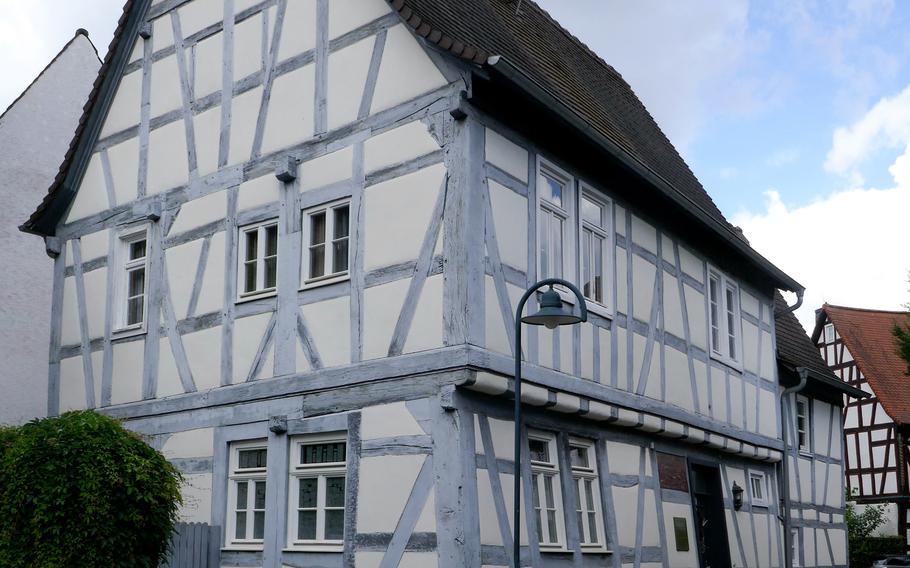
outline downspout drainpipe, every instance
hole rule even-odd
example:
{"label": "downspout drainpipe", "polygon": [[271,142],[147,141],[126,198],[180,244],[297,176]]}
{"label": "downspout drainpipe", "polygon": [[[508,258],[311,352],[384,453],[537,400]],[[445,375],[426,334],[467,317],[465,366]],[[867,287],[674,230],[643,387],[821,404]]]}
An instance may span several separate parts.
{"label": "downspout drainpipe", "polygon": [[[788,418],[787,407],[786,405],[789,395],[802,391],[808,380],[808,370],[802,367],[796,369],[801,379],[797,385],[785,389],[781,392],[779,401],[782,420],[782,434],[783,456],[781,463],[781,474],[778,481],[783,503],[783,514],[781,518],[784,528],[784,543],[785,567],[790,568],[794,566],[792,537],[791,530],[791,498],[789,488],[789,471]],[[802,305],[804,297],[804,289],[796,290],[797,302],[793,305],[782,311],[775,313],[775,317],[794,312]]]}
{"label": "downspout drainpipe", "polygon": [[786,412],[787,401],[790,394],[798,393],[806,386],[808,375],[808,370],[799,366],[797,370],[801,379],[797,385],[785,389],[781,392],[780,400],[782,423],[783,458],[781,462],[782,471],[779,480],[780,489],[783,500],[783,514],[782,519],[784,527],[784,541],[785,567],[790,568],[794,566],[792,557],[793,547],[791,529],[791,500],[789,486],[789,463],[788,428],[789,416]]}

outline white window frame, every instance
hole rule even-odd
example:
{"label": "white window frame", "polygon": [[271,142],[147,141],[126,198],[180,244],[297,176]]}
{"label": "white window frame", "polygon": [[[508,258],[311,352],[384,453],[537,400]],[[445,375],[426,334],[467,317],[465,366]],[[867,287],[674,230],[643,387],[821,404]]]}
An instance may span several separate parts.
{"label": "white window frame", "polygon": [[[585,284],[583,255],[587,254],[584,244],[585,231],[589,231],[604,241],[601,256],[603,271],[602,292],[603,296],[601,302],[585,296],[588,309],[603,316],[612,317],[614,313],[615,282],[614,277],[614,243],[615,237],[613,215],[613,201],[585,182],[580,182],[579,198],[576,208],[578,212],[577,218],[578,250],[578,276],[579,287],[583,294]],[[602,213],[601,226],[596,226],[583,218],[583,206],[582,199],[587,199],[602,207]]]}
{"label": "white window frame", "polygon": [[[562,479],[559,466],[557,441],[554,434],[543,432],[528,432],[529,446],[531,440],[540,441],[547,444],[549,462],[542,462],[529,459],[532,483],[536,483],[536,493],[538,497],[538,507],[532,507],[532,514],[536,516],[535,522],[539,522],[538,543],[540,552],[561,552],[566,550],[565,523],[565,511],[562,500]],[[553,482],[551,489],[553,497],[553,509],[556,527],[556,535],[550,535],[549,524],[543,514],[544,509],[551,510],[545,506],[546,484],[546,478],[551,478]],[[534,497],[532,491],[532,506]]]}
{"label": "white window frame", "polygon": [[[801,395],[797,395],[794,412],[795,420],[794,426],[796,433],[796,441],[799,452],[803,454],[811,454],[812,440],[811,407],[811,403],[808,397]],[[799,424],[801,415],[804,419],[805,428],[801,431]],[[800,404],[804,404],[805,411],[804,416],[799,412]],[[805,444],[800,441],[801,433],[805,435]]]}
{"label": "white window frame", "polygon": [[[734,280],[721,271],[709,266],[707,275],[706,290],[706,301],[708,310],[707,333],[708,346],[711,357],[737,369],[742,370],[742,327],[741,296],[739,284]],[[730,353],[729,341],[731,331],[728,320],[730,307],[727,301],[727,290],[732,290],[733,300],[733,336],[735,353]],[[712,316],[712,306],[711,289],[714,279],[718,284],[718,292],[717,305],[718,321],[715,327]],[[719,345],[715,346],[713,338],[713,329],[718,328]]]}
{"label": "white window frame", "polygon": [[[278,265],[280,261],[280,229],[278,229],[279,220],[274,218],[238,227],[237,256],[237,302],[248,301],[261,298],[275,296],[277,291]],[[257,233],[256,279],[256,289],[249,292],[244,291],[245,285],[246,243],[247,235],[253,232]],[[276,226],[276,274],[274,287],[265,287],[266,229],[272,226]]]}
{"label": "white window frame", "polygon": [[[304,551],[338,552],[343,550],[343,539],[335,540],[324,539],[325,523],[326,478],[343,476],[345,480],[345,496],[348,491],[348,461],[342,462],[311,464],[301,464],[301,453],[304,446],[316,444],[335,443],[346,443],[346,457],[350,455],[350,446],[346,431],[320,434],[300,436],[292,438],[290,455],[287,521],[288,532],[287,537],[287,550]],[[298,540],[298,509],[300,489],[299,481],[304,478],[318,478],[317,503],[317,538],[313,540]]]}
{"label": "white window frame", "polygon": [[[301,289],[310,288],[350,280],[350,266],[353,259],[353,253],[355,244],[353,232],[354,220],[352,215],[351,198],[345,198],[306,209],[302,212],[301,218],[302,250],[301,275]],[[334,216],[331,212],[343,206],[347,206],[349,213],[349,227],[347,239],[348,245],[348,266],[346,270],[338,272],[331,272],[334,262]],[[312,228],[311,217],[319,213],[326,213],[326,234],[324,262],[324,272],[322,276],[313,278],[309,277],[310,265],[311,245],[310,241]]]}
{"label": "white window frame", "polygon": [[[236,539],[236,513],[237,487],[239,482],[249,482],[248,490],[246,535],[253,535],[255,510],[251,505],[255,500],[255,482],[267,482],[267,468],[261,468],[239,469],[239,455],[242,450],[268,450],[268,443],[266,439],[242,442],[235,442],[230,444],[227,502],[227,509],[225,519],[225,548],[235,550],[263,550],[264,539],[247,538],[241,539]],[[267,507],[265,511],[265,523],[269,522]],[[266,485],[266,507],[268,503],[268,485]]]}
{"label": "white window frame", "polygon": [[797,528],[791,528],[791,549],[792,561],[794,568],[798,568],[800,566],[799,562],[800,562],[799,554],[800,548],[800,530]]}
{"label": "white window frame", "polygon": [[824,344],[833,344],[836,338],[834,324],[829,322],[824,327]]}
{"label": "white window frame", "polygon": [[[579,541],[582,552],[602,552],[606,551],[605,535],[599,485],[595,446],[592,441],[572,437],[569,442],[570,448],[582,448],[586,451],[588,459],[588,467],[578,466],[569,463],[574,484],[576,501],[574,509],[577,518],[580,514],[578,530]],[[594,525],[595,539],[591,540],[589,516],[593,513],[595,521]],[[591,509],[586,505],[591,502]],[[590,495],[587,494],[590,486]]]}
{"label": "white window frame", "polygon": [[[537,221],[537,234],[536,251],[538,279],[554,277],[562,278],[571,282],[576,281],[576,265],[575,244],[578,234],[575,212],[578,192],[575,178],[566,171],[539,157],[537,165],[536,217]],[[548,264],[552,264],[552,244],[550,240],[551,232],[542,230],[544,214],[562,219],[562,264],[559,274],[544,274],[541,251],[543,243],[542,239],[546,238],[547,248]],[[558,205],[542,197],[543,177],[550,177],[563,183],[562,206]],[[564,300],[574,304],[576,300],[574,295],[559,289]]]}
{"label": "white window frame", "polygon": [[[766,474],[761,471],[755,471],[753,470],[748,472],[749,482],[749,486],[751,505],[758,507],[769,507],[770,503],[768,497],[768,486]],[[755,480],[759,480],[762,495],[760,497],[755,494],[753,482]]]}
{"label": "white window frame", "polygon": [[[115,328],[113,333],[120,337],[145,333],[147,329],[148,309],[149,255],[150,251],[149,234],[149,225],[142,225],[128,228],[119,232],[117,236],[117,247],[114,253],[117,272],[117,283],[114,300],[116,305]],[[143,294],[142,321],[135,324],[128,324],[128,301],[129,273],[141,267],[145,273]],[[144,239],[146,243],[146,253],[144,258],[134,261],[129,260],[130,244]]]}

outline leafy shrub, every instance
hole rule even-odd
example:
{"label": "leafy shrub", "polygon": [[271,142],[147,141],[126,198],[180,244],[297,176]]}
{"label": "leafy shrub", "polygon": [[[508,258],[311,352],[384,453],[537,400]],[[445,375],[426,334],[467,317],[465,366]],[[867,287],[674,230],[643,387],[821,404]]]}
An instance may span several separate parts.
{"label": "leafy shrub", "polygon": [[885,515],[885,510],[883,506],[870,505],[865,507],[862,513],[858,513],[854,503],[850,501],[852,497],[848,492],[845,513],[845,518],[848,530],[849,554],[849,566],[862,567],[871,566],[875,560],[891,555],[904,554],[904,544],[902,538],[898,536],[872,536],[874,532],[886,522]]}
{"label": "leafy shrub", "polygon": [[156,451],[135,434],[127,431],[117,421],[93,412],[72,412],[58,417],[34,421],[19,428],[0,430],[0,565],[4,568],[156,568],[166,554],[180,502],[181,475]]}

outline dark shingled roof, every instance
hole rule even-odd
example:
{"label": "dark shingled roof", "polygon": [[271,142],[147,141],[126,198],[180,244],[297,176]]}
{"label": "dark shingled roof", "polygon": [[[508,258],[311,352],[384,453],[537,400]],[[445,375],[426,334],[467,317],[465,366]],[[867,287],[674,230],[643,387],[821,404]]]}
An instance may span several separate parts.
{"label": "dark shingled roof", "polygon": [[841,380],[830,370],[821,356],[819,350],[813,343],[796,317],[793,313],[781,313],[789,307],[780,293],[775,293],[775,313],[780,314],[775,317],[775,328],[778,360],[792,368],[801,367],[809,369],[823,376],[839,381]]}
{"label": "dark shingled roof", "polygon": [[[907,363],[899,356],[896,340],[892,333],[895,324],[906,328],[909,321],[907,312],[874,310],[854,308],[824,304],[820,311],[826,315],[834,325],[837,332],[855,360],[857,366],[889,416],[898,424],[910,424],[910,377],[906,375]],[[816,340],[821,327],[817,325],[815,334]]]}
{"label": "dark shingled roof", "polygon": [[[724,217],[695,176],[630,87],[617,71],[566,30],[534,2],[526,0],[389,0],[418,35],[463,59],[479,64],[485,63],[490,55],[502,56],[565,104],[599,132],[667,182],[679,193],[713,219],[729,227]],[[731,238],[740,237],[731,230]]]}

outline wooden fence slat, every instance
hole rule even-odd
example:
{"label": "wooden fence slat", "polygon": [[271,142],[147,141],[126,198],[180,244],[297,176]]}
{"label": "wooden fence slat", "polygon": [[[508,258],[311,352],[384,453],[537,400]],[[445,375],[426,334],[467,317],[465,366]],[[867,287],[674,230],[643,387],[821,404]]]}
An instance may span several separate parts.
{"label": "wooden fence slat", "polygon": [[170,549],[166,561],[162,564],[162,568],[218,568],[220,561],[220,527],[208,525],[204,523],[178,523],[175,527]]}

